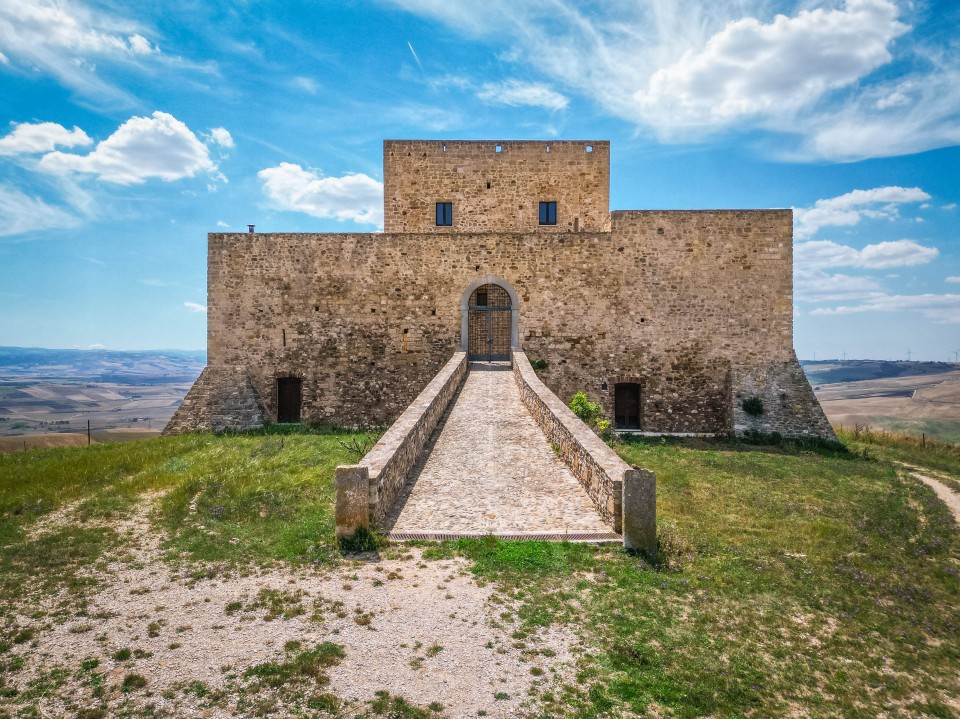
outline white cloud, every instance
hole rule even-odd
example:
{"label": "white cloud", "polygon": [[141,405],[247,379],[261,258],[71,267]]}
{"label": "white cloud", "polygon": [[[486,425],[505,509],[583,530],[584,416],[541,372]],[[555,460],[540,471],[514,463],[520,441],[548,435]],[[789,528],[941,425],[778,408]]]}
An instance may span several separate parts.
{"label": "white cloud", "polygon": [[942,209],[949,211],[956,209],[957,205],[957,203],[950,203],[943,206]]}
{"label": "white cloud", "polygon": [[960,324],[960,294],[888,295],[883,294],[866,299],[859,304],[829,308],[815,308],[810,314],[819,316],[840,315],[870,312],[916,311],[928,319],[940,324]]}
{"label": "white cloud", "polygon": [[0,139],[0,156],[48,152],[57,146],[66,147],[85,146],[93,143],[83,130],[75,126],[71,131],[58,124],[50,122],[42,123],[14,123],[14,129],[7,135]]}
{"label": "white cloud", "polygon": [[897,20],[898,8],[889,0],[848,0],[842,10],[803,10],[793,17],[778,15],[768,24],[749,16],[729,23],[697,50],[688,50],[679,60],[654,72],[647,88],[634,93],[641,115],[664,133],[679,126],[722,126],[745,116],[788,116],[815,103],[829,90],[848,86],[893,59],[887,45],[910,28]]}
{"label": "white cloud", "polygon": [[206,305],[202,305],[194,302],[185,301],[182,305],[194,313],[207,313],[208,309]]}
{"label": "white cloud", "polygon": [[350,221],[360,224],[372,224],[382,228],[383,222],[383,184],[364,174],[349,174],[342,177],[322,177],[316,173],[305,170],[298,164],[282,163],[278,166],[262,170],[257,174],[264,183],[264,192],[275,207],[284,210],[296,211],[323,218],[334,218],[340,221]]}
{"label": "white cloud", "polygon": [[88,346],[88,349],[93,350],[102,349],[106,349],[106,345],[105,345],[101,343],[93,343]]}
{"label": "white cloud", "polygon": [[221,220],[216,221],[216,226],[222,228],[229,228],[230,226],[229,224]]}
{"label": "white cloud", "polygon": [[487,103],[511,106],[528,106],[539,107],[553,111],[565,109],[569,103],[569,99],[545,84],[524,82],[513,79],[497,83],[484,83],[476,93],[477,97]]}
{"label": "white cloud", "polygon": [[865,190],[857,190],[832,198],[818,200],[811,208],[794,208],[794,221],[795,237],[800,238],[809,237],[822,227],[829,226],[850,226],[858,224],[863,217],[893,219],[898,217],[898,205],[908,203],[921,202],[931,199],[930,195],[918,187],[906,188],[895,186],[888,186]]}
{"label": "white cloud", "polygon": [[886,269],[922,265],[930,262],[940,254],[937,248],[924,246],[912,240],[887,241],[869,245],[860,250],[830,241],[819,240],[800,243],[795,248],[794,258],[799,269],[815,269],[833,267],[855,267],[869,269]]}
{"label": "white cloud", "polygon": [[79,172],[93,174],[103,181],[126,185],[143,183],[146,179],[155,177],[170,181],[193,176],[200,172],[214,172],[217,168],[211,160],[207,148],[186,125],[171,115],[157,111],[150,117],[132,117],[121,125],[112,135],[102,142],[89,155],[78,155],[56,151],[42,156],[39,165],[41,169],[55,173]]}
{"label": "white cloud", "polygon": [[18,189],[8,185],[0,185],[0,219],[0,236],[11,236],[31,232],[76,227],[79,223],[79,218],[63,209],[47,204],[43,199],[29,196]]}
{"label": "white cloud", "polygon": [[508,49],[499,54],[502,62],[537,70],[562,93],[580,92],[611,114],[653,130],[664,141],[688,141],[716,131],[748,132],[760,128],[778,133],[766,147],[786,159],[805,161],[813,159],[848,160],[916,152],[960,143],[957,109],[960,105],[960,60],[947,33],[941,38],[907,32],[915,3],[886,0],[796,0],[773,3],[768,0],[595,0],[589,4],[572,0],[389,0],[408,11],[439,20],[458,33],[489,38]]}
{"label": "white cloud", "polygon": [[210,130],[210,139],[212,142],[225,148],[232,148],[236,146],[229,131],[221,127]]}
{"label": "white cloud", "polygon": [[135,63],[146,57],[159,55],[159,49],[142,34],[142,28],[135,22],[93,11],[77,0],[0,0],[0,47],[9,63],[30,69],[37,68],[53,75],[69,86],[90,94],[123,95],[96,76],[95,65],[97,59]]}
{"label": "white cloud", "polygon": [[317,82],[311,78],[303,76],[296,76],[290,80],[291,87],[310,95],[315,95],[320,87]]}
{"label": "white cloud", "polygon": [[867,277],[838,274],[829,274],[819,269],[798,269],[794,273],[794,293],[796,300],[810,302],[844,301],[857,300],[873,295],[881,293],[881,285],[875,280]]}
{"label": "white cloud", "polygon": [[[866,88],[839,106],[809,119],[807,135],[798,156],[821,158],[837,161],[857,161],[869,158],[910,154],[960,144],[960,124],[956,123],[960,103],[960,66],[954,53],[949,65],[935,58],[924,58],[924,64],[934,64],[934,69],[901,82],[885,83]],[[902,100],[882,107],[886,92]]]}
{"label": "white cloud", "polygon": [[950,276],[945,278],[945,281],[949,283],[960,283],[960,276]]}

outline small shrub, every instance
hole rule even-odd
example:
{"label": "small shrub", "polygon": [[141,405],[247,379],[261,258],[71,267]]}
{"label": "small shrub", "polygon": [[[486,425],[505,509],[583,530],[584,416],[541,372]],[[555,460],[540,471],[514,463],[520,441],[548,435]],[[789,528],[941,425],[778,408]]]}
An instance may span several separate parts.
{"label": "small shrub", "polygon": [[758,397],[754,396],[752,397],[746,398],[742,401],[741,406],[744,412],[752,416],[761,416],[764,412],[764,406],[762,400]]}
{"label": "small shrub", "polygon": [[116,661],[126,661],[130,659],[132,655],[132,651],[128,648],[123,648],[113,653],[112,658]]}
{"label": "small shrub", "polygon": [[130,673],[125,676],[121,687],[121,691],[128,692],[143,688],[147,686],[147,680],[142,675]]}
{"label": "small shrub", "polygon": [[352,537],[340,537],[337,541],[341,551],[351,553],[375,551],[386,544],[385,540],[367,528],[365,527],[359,527],[355,532]]}
{"label": "small shrub", "polygon": [[548,364],[547,360],[543,359],[536,359],[530,361],[531,368],[537,371],[543,371],[548,369]]}
{"label": "small shrub", "polygon": [[578,391],[569,403],[570,408],[578,418],[586,424],[592,426],[601,417],[602,409],[601,405],[597,403],[591,402],[584,392]]}

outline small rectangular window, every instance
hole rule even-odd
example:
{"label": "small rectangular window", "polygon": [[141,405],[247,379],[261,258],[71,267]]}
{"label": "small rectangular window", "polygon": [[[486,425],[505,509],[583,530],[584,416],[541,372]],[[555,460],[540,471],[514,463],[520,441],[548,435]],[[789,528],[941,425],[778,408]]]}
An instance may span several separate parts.
{"label": "small rectangular window", "polygon": [[452,226],[452,203],[448,202],[436,203],[436,226]]}
{"label": "small rectangular window", "polygon": [[539,207],[539,225],[557,225],[557,220],[556,207],[557,203],[554,201],[549,202],[540,202]]}

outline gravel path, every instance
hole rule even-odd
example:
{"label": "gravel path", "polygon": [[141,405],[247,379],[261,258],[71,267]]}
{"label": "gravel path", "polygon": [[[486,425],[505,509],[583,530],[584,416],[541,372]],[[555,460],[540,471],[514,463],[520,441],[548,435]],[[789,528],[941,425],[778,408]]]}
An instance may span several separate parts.
{"label": "gravel path", "polygon": [[[260,715],[263,702],[273,702],[278,716],[289,716],[312,695],[329,692],[337,697],[345,717],[361,714],[378,692],[387,691],[420,706],[443,705],[436,717],[520,717],[536,711],[536,696],[571,680],[571,667],[581,649],[573,635],[562,627],[543,628],[518,641],[512,635],[519,627],[512,599],[497,593],[495,585],[475,580],[462,559],[424,561],[418,548],[399,548],[387,558],[371,555],[330,570],[293,567],[237,571],[225,566],[175,571],[161,559],[160,534],[148,522],[150,501],[144,501],[139,512],[113,526],[128,542],[108,567],[90,574],[99,584],[82,614],[52,619],[61,596],[45,596],[48,614],[36,614],[39,598],[26,586],[22,605],[11,610],[19,626],[33,628],[34,640],[17,653],[25,666],[6,680],[21,693],[0,702],[14,716],[39,680],[50,686],[41,697],[31,697],[43,716],[76,716],[78,707],[111,706],[107,716],[145,716],[148,704],[163,716],[222,718]],[[327,670],[329,681],[302,687],[300,697],[271,691],[251,691],[247,670],[258,664],[284,661],[292,641],[305,650],[329,641],[343,647],[344,658]],[[129,693],[119,687],[131,672],[146,678],[146,687]],[[99,700],[90,691],[99,683],[105,692]],[[68,510],[57,517],[60,522],[71,522]]]}
{"label": "gravel path", "polygon": [[470,371],[440,431],[434,438],[435,444],[414,469],[385,522],[387,531],[402,532],[556,533],[573,532],[610,533],[610,527],[603,522],[583,488],[558,457],[523,404],[508,363],[471,363]]}

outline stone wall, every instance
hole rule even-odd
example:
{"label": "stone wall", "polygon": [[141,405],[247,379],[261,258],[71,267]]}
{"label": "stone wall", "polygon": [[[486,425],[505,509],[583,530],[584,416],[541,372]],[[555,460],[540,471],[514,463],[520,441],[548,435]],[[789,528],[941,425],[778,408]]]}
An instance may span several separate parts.
{"label": "stone wall", "polygon": [[[836,441],[836,436],[807,379],[795,355],[790,361],[734,368],[732,387],[732,406],[734,429],[738,434],[750,431],[765,433],[777,432],[785,436],[802,437],[813,437]],[[758,415],[748,414],[743,408],[743,401],[752,398],[760,398],[764,411]]]}
{"label": "stone wall", "polygon": [[540,381],[523,352],[512,352],[513,373],[523,403],[557,453],[584,488],[604,520],[619,534],[622,529],[622,499],[624,474],[632,469]]}
{"label": "stone wall", "polygon": [[195,430],[216,432],[249,430],[261,427],[264,423],[263,408],[256,391],[245,371],[241,368],[207,366],[202,372],[161,434],[167,436]]}
{"label": "stone wall", "polygon": [[[466,353],[457,352],[446,364],[358,464],[337,468],[337,531],[340,536],[350,535],[357,526],[379,526],[398,495],[407,477],[440,418],[466,377],[467,369]],[[368,481],[366,495],[368,499],[367,522],[363,522],[356,510],[357,502],[349,499],[357,493],[355,486],[358,481]]]}
{"label": "stone wall", "polygon": [[494,277],[513,288],[517,301],[519,347],[531,358],[549,362],[542,381],[565,402],[581,389],[612,418],[615,383],[640,383],[641,430],[657,432],[731,432],[734,376],[753,376],[755,369],[792,362],[792,220],[790,210],[762,211],[645,211],[612,213],[610,232],[450,233],[440,242],[435,234],[210,234],[208,266],[208,360],[211,367],[244,367],[270,420],[276,417],[276,378],[293,375],[303,380],[303,419],[351,424],[384,424],[394,421],[460,347],[461,301],[470,284]]}
{"label": "stone wall", "polygon": [[[403,141],[389,140],[384,142],[384,189],[385,231],[442,233],[461,232],[596,232],[604,228],[609,212],[609,141]],[[557,202],[556,226],[539,226],[539,201]],[[437,227],[435,204],[439,202],[452,202],[454,223],[449,227]]]}

